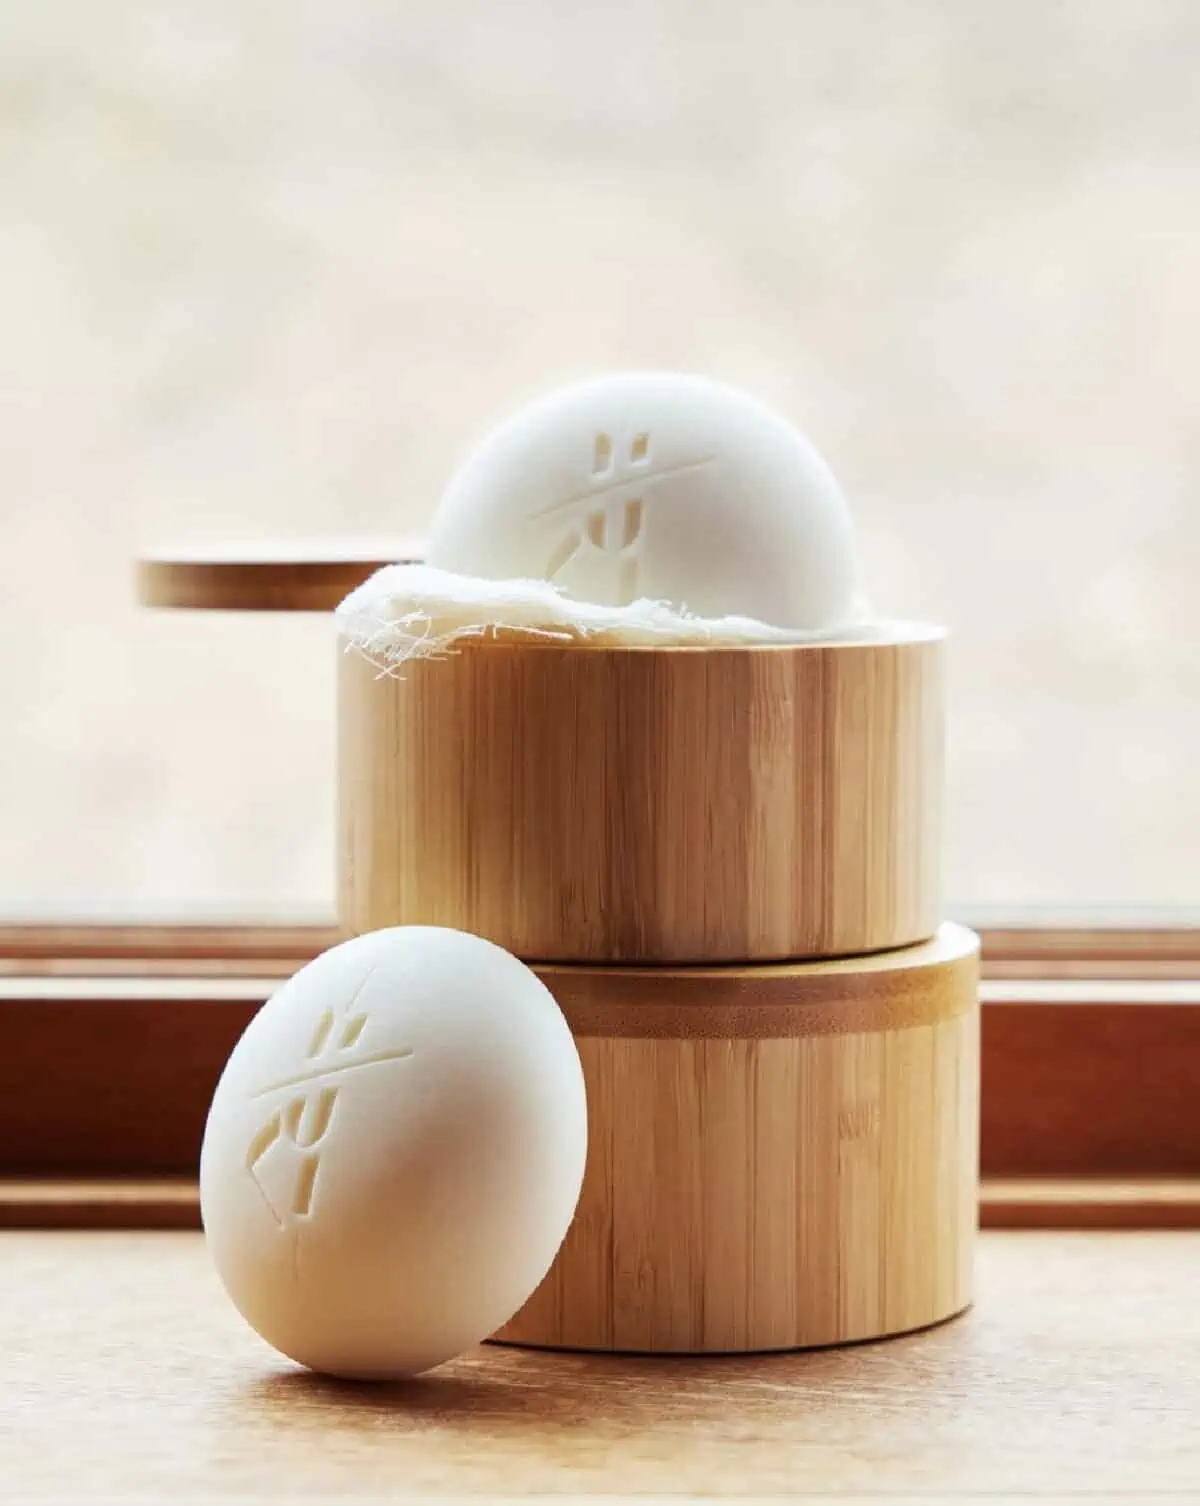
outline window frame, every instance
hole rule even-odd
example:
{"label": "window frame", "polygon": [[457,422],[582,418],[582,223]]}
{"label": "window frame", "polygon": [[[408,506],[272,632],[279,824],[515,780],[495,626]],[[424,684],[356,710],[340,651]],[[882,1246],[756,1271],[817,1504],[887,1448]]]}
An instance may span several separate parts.
{"label": "window frame", "polygon": [[[241,976],[285,976],[341,937],[337,924],[331,920],[292,923],[74,922],[0,922],[0,975],[87,975],[124,971],[130,976],[187,976],[210,972]],[[981,940],[984,979],[1031,978],[1050,982],[1081,979],[1200,979],[1200,918],[1177,919],[1171,910],[1157,912],[1154,922],[1094,924],[990,917],[968,910],[952,909],[947,918],[976,930]]]}
{"label": "window frame", "polygon": [[[204,1117],[217,1075],[236,1039],[274,986],[340,936],[334,925],[103,925],[37,924],[0,927],[0,1227],[180,1227],[198,1223],[195,1167]],[[1200,925],[1164,923],[1097,926],[982,922],[964,915],[982,937],[982,1222],[992,1228],[1200,1228]]]}

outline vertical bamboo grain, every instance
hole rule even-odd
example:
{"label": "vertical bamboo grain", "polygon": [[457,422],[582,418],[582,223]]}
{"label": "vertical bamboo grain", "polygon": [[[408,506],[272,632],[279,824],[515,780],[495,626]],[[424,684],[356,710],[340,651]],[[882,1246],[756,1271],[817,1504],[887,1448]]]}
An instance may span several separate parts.
{"label": "vertical bamboo grain", "polygon": [[[505,1341],[559,1347],[657,1352],[735,1352],[825,1345],[910,1330],[949,1317],[969,1303],[977,1189],[978,1033],[974,937],[945,926],[934,943],[830,974],[819,963],[774,970],[768,986],[754,968],[741,970],[749,1001],[729,1009],[730,970],[665,970],[662,979],[643,973],[646,998],[666,987],[687,1000],[664,1025],[624,1007],[609,1012],[613,1034],[602,1034],[603,1004],[581,1015],[573,996],[578,984],[558,978],[560,997],[575,1030],[589,1093],[589,1159],[577,1217],[544,1284],[498,1336]],[[630,984],[596,968],[588,984],[593,1001]]]}
{"label": "vertical bamboo grain", "polygon": [[442,659],[414,661],[386,675],[356,651],[343,654],[340,677],[339,892],[341,923],[353,933],[404,922],[459,926],[489,937],[526,959],[682,963],[851,955],[905,945],[932,935],[940,919],[940,823],[943,731],[942,634],[917,625],[870,642],[741,648],[643,649],[479,640]]}

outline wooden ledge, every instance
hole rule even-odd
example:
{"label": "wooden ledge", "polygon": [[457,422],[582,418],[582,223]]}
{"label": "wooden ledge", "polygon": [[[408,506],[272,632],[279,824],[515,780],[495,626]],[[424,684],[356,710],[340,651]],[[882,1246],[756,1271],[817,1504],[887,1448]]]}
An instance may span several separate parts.
{"label": "wooden ledge", "polygon": [[[980,1195],[980,1226],[985,1229],[1064,1230],[1200,1230],[1200,1178],[1024,1178],[984,1178]],[[200,1227],[198,1187],[193,1178],[15,1178],[0,1179],[0,1229],[97,1229],[162,1230]]]}
{"label": "wooden ledge", "polygon": [[332,612],[345,597],[379,568],[392,563],[418,563],[424,547],[412,541],[313,541],[307,544],[266,542],[220,547],[175,548],[145,552],[136,565],[137,599],[143,606],[195,610],[286,612]]}
{"label": "wooden ledge", "polygon": [[970,1012],[976,1007],[979,942],[974,932],[948,922],[928,941],[907,947],[853,958],[751,966],[689,967],[604,967],[580,964],[533,966],[557,1000],[576,1037],[614,1037],[648,1039],[764,1039],[871,1033],[935,1024]]}
{"label": "wooden ledge", "polygon": [[[249,951],[238,965],[245,972],[183,977],[161,975],[162,958],[129,977],[129,957],[101,958],[88,976],[70,975],[88,964],[79,956],[45,964],[65,971],[6,974],[0,953],[0,1177],[116,1179],[192,1176],[207,1109],[223,1064],[250,1019],[276,985],[274,976],[246,977],[267,959]],[[984,1177],[1004,1181],[1105,1179],[1122,1184],[1200,1178],[1197,1105],[1200,1101],[1200,981],[1040,983],[986,977],[982,985],[982,1166]],[[294,971],[313,942],[310,936],[279,964],[278,976]],[[201,936],[193,949],[203,957],[209,940]],[[1151,1209],[1148,1224],[1169,1217]],[[1014,1204],[1007,1220],[1025,1219]]]}

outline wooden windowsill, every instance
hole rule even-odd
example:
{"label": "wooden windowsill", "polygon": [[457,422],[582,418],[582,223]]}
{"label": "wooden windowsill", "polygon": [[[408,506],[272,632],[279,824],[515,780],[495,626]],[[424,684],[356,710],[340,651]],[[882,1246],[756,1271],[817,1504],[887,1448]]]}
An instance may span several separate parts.
{"label": "wooden windowsill", "polygon": [[485,1348],[419,1381],[382,1387],[344,1385],[297,1372],[261,1344],[229,1307],[196,1234],[8,1233],[0,1236],[6,1364],[0,1499],[240,1500],[393,1498],[396,1494],[479,1496],[809,1498],[832,1501],[1126,1502],[1194,1498],[1200,1476],[1200,1311],[1193,1300],[1200,1234],[985,1234],[981,1240],[977,1306],[960,1320],[914,1336],[839,1350],[760,1357],[654,1360]]}
{"label": "wooden windowsill", "polygon": [[[57,923],[0,924],[0,975],[13,974],[194,976],[208,972],[284,977],[341,937],[332,919],[309,924]],[[1086,926],[1055,917],[1039,923],[1037,909],[1021,924],[967,911],[949,915],[981,933],[983,976],[988,979],[1017,978],[1046,982],[1062,979],[1200,979],[1200,918],[1190,912],[1161,911],[1158,919]]]}
{"label": "wooden windowsill", "polygon": [[[1068,1178],[1026,1177],[982,1180],[979,1210],[981,1228],[992,1229],[1100,1230],[1105,1229],[1200,1230],[1200,1178]],[[0,1177],[0,1229],[156,1230],[200,1228],[198,1183],[190,1177],[122,1178],[60,1178]]]}
{"label": "wooden windowsill", "polygon": [[[1064,1202],[1047,1193],[1045,1183],[1121,1184],[1120,1203],[1069,1196],[1074,1223],[1103,1224],[1102,1207],[1114,1207],[1111,1226],[1195,1224],[1195,1215],[1177,1199],[1145,1195],[1148,1185],[1200,1180],[1200,982],[1160,977],[1146,981],[985,979],[983,987],[981,1160],[985,1179],[1010,1186],[1005,1200],[983,1205],[986,1222],[1060,1224]],[[0,1178],[125,1182],[194,1177],[205,1116],[220,1070],[242,1031],[273,986],[270,979],[222,972],[207,978],[93,972],[86,976],[0,974]]]}
{"label": "wooden windowsill", "polygon": [[[193,1184],[205,1114],[217,1077],[240,1032],[277,983],[338,938],[332,925],[9,925],[0,933],[0,1227],[185,1227],[196,1223]],[[983,925],[981,1220],[987,1228],[1200,1228],[1200,929],[1190,918],[1168,913],[1107,927],[1010,923]]]}

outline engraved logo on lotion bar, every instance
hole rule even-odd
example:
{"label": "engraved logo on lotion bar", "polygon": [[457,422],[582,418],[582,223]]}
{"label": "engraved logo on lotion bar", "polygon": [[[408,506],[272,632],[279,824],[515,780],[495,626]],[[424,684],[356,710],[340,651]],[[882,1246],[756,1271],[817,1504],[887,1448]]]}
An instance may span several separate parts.
{"label": "engraved logo on lotion bar", "polygon": [[200,1199],[205,1238],[219,1278],[239,1311],[264,1339],[297,1362],[327,1373],[364,1379],[419,1373],[471,1348],[501,1327],[528,1299],[551,1265],[578,1203],[586,1156],[587,1109],[581,1064],[570,1029],[547,986],[517,958],[478,936],[446,927],[390,927],[347,939],[311,960],[271,995],[247,1026],[217,1084],[200,1148]]}
{"label": "engraved logo on lotion bar", "polygon": [[608,596],[613,605],[628,605],[638,599],[639,566],[647,501],[653,499],[655,481],[713,464],[715,456],[655,470],[651,466],[651,435],[647,430],[632,434],[627,445],[615,450],[612,436],[604,432],[595,433],[592,463],[593,485],[585,492],[555,503],[532,516],[546,518],[560,518],[564,529],[545,566],[544,578],[571,587],[572,566],[607,556],[616,571],[615,583]]}
{"label": "engraved logo on lotion bar", "polygon": [[347,1075],[371,1067],[406,1059],[414,1053],[407,1048],[369,1052],[356,1052],[369,1023],[369,1012],[355,1009],[374,969],[369,969],[347,1007],[338,1013],[326,1008],[318,1019],[305,1054],[305,1067],[253,1091],[251,1098],[272,1100],[270,1109],[247,1149],[245,1166],[280,1229],[311,1215],[324,1143]]}

